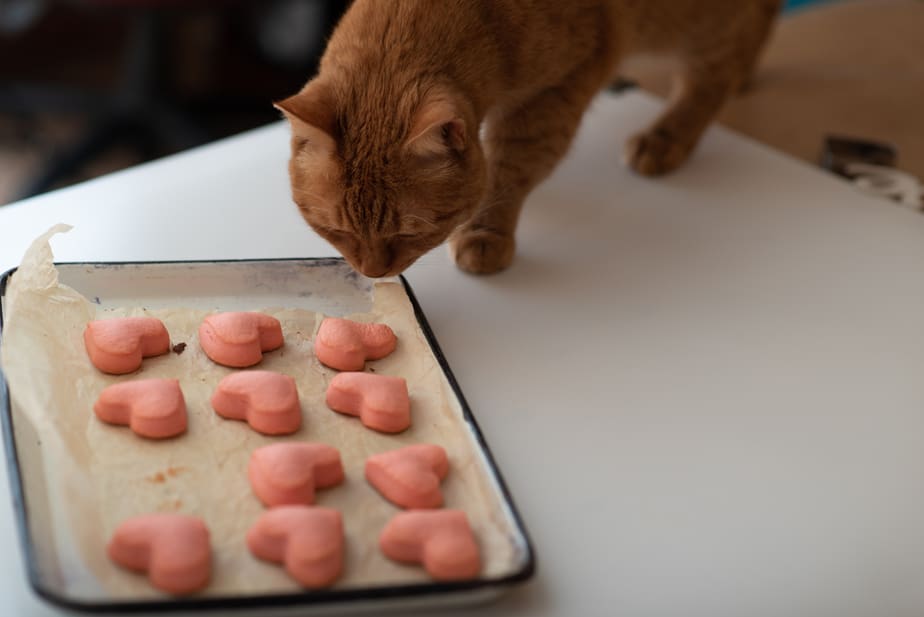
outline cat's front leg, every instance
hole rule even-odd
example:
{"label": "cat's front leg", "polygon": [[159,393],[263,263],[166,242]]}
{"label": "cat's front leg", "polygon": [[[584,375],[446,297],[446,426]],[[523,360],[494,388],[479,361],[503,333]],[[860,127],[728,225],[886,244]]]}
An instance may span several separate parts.
{"label": "cat's front leg", "polygon": [[[472,218],[456,229],[449,239],[450,252],[459,269],[474,274],[493,274],[509,267],[516,252],[515,233],[521,209],[526,196],[545,174],[541,175],[540,162],[550,170],[557,161],[540,161],[529,155],[528,146],[536,144],[543,136],[533,130],[530,123],[508,114],[496,113],[487,119],[484,143],[488,168],[488,190]],[[538,115],[542,110],[537,107],[528,115]]]}
{"label": "cat's front leg", "polygon": [[458,228],[449,239],[450,251],[458,267],[464,271],[476,274],[488,274],[495,273],[507,268],[512,262],[515,252],[515,231],[520,206],[507,203],[484,208],[472,220]]}
{"label": "cat's front leg", "polygon": [[481,206],[472,219],[456,230],[450,239],[450,250],[457,265],[462,270],[477,274],[490,274],[503,270],[511,264],[515,251],[515,231],[524,200],[536,185],[549,175],[569,147],[585,110],[606,77],[605,65],[595,62],[579,69],[559,86],[544,90],[525,102],[495,110],[487,119],[484,139],[489,167],[489,189]]}

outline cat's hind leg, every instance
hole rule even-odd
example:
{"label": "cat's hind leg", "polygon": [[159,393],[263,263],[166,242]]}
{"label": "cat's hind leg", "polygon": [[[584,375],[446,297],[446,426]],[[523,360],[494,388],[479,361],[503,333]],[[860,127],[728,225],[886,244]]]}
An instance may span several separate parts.
{"label": "cat's hind leg", "polygon": [[747,42],[743,47],[742,62],[744,67],[735,88],[736,94],[743,94],[751,89],[755,80],[755,73],[763,51],[771,34],[782,5],[782,0],[761,0],[756,7],[757,14],[753,22],[753,30],[748,34]]}
{"label": "cat's hind leg", "polygon": [[633,136],[627,141],[624,152],[627,163],[638,173],[649,176],[661,175],[674,170],[686,160],[694,149],[704,131],[730,96],[746,87],[754,71],[761,51],[770,33],[782,0],[761,0],[749,6],[751,11],[743,16],[738,28],[730,33],[731,38],[722,37],[711,38],[704,43],[688,42],[685,49],[678,50],[682,64],[666,109],[649,128]]}
{"label": "cat's hind leg", "polygon": [[676,83],[665,110],[649,128],[631,137],[626,143],[623,156],[629,166],[641,175],[652,176],[664,174],[674,170],[686,160],[695,147],[700,137],[738,83],[741,68],[724,66],[719,63],[700,63],[688,61]]}
{"label": "cat's hind leg", "polygon": [[586,109],[594,95],[605,81],[606,75],[602,66],[594,66],[577,73],[565,83],[543,91],[525,103],[496,110],[487,118],[484,138],[489,168],[489,187],[482,205],[471,220],[461,226],[450,238],[450,250],[457,265],[462,270],[477,274],[490,274],[507,268],[512,261],[515,250],[515,231],[523,202],[532,189],[550,174],[570,145]]}

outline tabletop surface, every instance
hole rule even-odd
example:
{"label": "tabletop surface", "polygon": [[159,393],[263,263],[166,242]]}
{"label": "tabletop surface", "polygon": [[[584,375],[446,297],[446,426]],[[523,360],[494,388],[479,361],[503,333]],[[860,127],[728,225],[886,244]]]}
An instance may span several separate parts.
{"label": "tabletop surface", "polygon": [[[603,95],[593,104],[568,159],[529,199],[520,225],[518,258],[510,271],[482,279],[455,271],[443,247],[426,256],[406,273],[505,475],[535,543],[540,566],[534,581],[486,608],[440,614],[685,616],[916,616],[924,613],[924,281],[924,217],[862,195],[835,178],[721,129],[710,129],[692,161],[667,179],[651,180],[634,176],[620,163],[621,142],[652,119],[661,103],[639,94]],[[0,270],[15,266],[30,241],[57,221],[76,226],[52,243],[59,261],[113,261],[328,256],[334,252],[302,222],[287,193],[287,127],[277,124],[198,149],[0,209]],[[32,594],[24,577],[11,508],[0,505],[0,595],[11,614],[58,614]],[[0,473],[0,494],[8,492],[6,473]]]}

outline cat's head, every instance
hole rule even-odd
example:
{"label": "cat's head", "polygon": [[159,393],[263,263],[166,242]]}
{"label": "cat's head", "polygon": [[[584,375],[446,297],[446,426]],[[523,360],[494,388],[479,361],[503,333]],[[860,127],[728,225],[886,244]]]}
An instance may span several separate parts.
{"label": "cat's head", "polygon": [[292,150],[289,168],[293,199],[311,228],[332,244],[355,269],[370,277],[394,275],[404,270],[420,256],[445,241],[454,229],[473,216],[486,187],[486,172],[474,112],[445,88],[414,89],[373,100],[371,93],[341,92],[317,78],[299,93],[276,104],[292,124]]}

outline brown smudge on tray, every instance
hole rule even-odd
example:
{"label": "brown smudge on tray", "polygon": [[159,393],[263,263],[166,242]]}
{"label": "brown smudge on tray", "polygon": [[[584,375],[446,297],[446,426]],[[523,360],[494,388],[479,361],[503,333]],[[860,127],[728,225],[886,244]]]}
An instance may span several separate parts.
{"label": "brown smudge on tray", "polygon": [[180,342],[172,346],[172,351],[178,355],[182,354],[185,350],[188,344],[184,342]]}
{"label": "brown smudge on tray", "polygon": [[182,508],[183,502],[179,499],[173,499],[162,502],[158,507],[158,511],[178,511]]}
{"label": "brown smudge on tray", "polygon": [[172,467],[172,466],[163,471],[159,471],[152,475],[145,478],[149,482],[159,484],[165,483],[168,478],[176,477],[188,470],[188,468],[180,466],[176,467]]}

